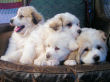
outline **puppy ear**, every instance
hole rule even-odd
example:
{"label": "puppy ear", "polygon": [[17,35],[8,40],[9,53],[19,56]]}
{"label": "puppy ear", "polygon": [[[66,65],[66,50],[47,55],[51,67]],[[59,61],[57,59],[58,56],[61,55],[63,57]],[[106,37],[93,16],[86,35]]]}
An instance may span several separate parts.
{"label": "puppy ear", "polygon": [[34,24],[38,24],[42,19],[42,17],[39,13],[35,12],[30,13],[32,14],[32,21]]}
{"label": "puppy ear", "polygon": [[104,35],[106,34],[102,31],[100,31],[101,36],[103,41],[106,41],[107,39],[107,35]]}
{"label": "puppy ear", "polygon": [[50,28],[51,28],[55,31],[59,30],[59,25],[56,23],[52,23],[51,25],[50,23]]}
{"label": "puppy ear", "polygon": [[76,60],[78,64],[80,64],[81,58],[82,53],[81,55],[82,51],[83,53],[83,48],[79,48],[78,51],[77,55],[76,56]]}
{"label": "puppy ear", "polygon": [[81,62],[81,57],[84,53],[84,49],[87,47],[84,45],[80,47],[79,47],[77,56],[76,57],[77,62],[80,64]]}
{"label": "puppy ear", "polygon": [[[61,17],[60,17],[55,20],[56,21],[51,22],[50,27],[51,28],[55,31],[57,31],[61,29],[62,27],[62,21]],[[61,28],[60,29],[60,27],[61,27]]]}

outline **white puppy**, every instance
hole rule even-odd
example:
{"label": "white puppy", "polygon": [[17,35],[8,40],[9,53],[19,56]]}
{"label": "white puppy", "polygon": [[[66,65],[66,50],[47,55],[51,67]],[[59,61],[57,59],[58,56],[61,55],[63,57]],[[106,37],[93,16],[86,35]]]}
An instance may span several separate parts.
{"label": "white puppy", "polygon": [[15,26],[14,31],[12,34],[11,38],[10,38],[8,47],[7,51],[6,51],[4,56],[1,57],[1,60],[12,62],[17,63],[20,58],[21,57],[25,42],[27,41],[27,39],[32,31],[36,28],[37,28],[39,24],[43,22],[43,17],[39,14],[41,13],[39,13],[31,6],[25,6],[27,7],[22,7],[18,9],[17,15],[10,20],[11,25]]}
{"label": "white puppy", "polygon": [[[47,21],[47,22],[42,25],[40,25],[37,29],[33,31],[28,39],[28,42],[27,40],[26,45],[24,49],[23,55],[20,60],[20,63],[25,64],[32,64],[34,60],[34,64],[37,65],[41,65],[43,61],[44,61],[46,57],[45,56],[45,40],[51,35],[55,33],[58,33],[64,31],[66,33],[71,35],[76,38],[80,33],[80,28],[76,23],[75,25],[74,21],[78,20],[78,25],[79,23],[79,19],[73,15],[70,14],[70,13],[60,13],[62,14],[58,14],[56,15],[52,18],[48,20]],[[67,32],[71,29],[75,29],[70,31],[73,31],[71,32]],[[69,19],[71,20],[65,21],[68,19]],[[74,19],[71,19],[72,17]],[[71,23],[71,24],[68,23],[72,22]],[[67,14],[69,15],[68,17]],[[75,36],[72,35],[74,34]],[[67,17],[66,19],[66,15]]]}
{"label": "white puppy", "polygon": [[81,35],[78,37],[77,41],[79,48],[79,49],[71,53],[68,57],[68,59],[63,63],[66,65],[76,65],[77,63],[80,64],[80,63],[89,64],[100,62],[104,62],[106,59],[107,54],[107,50],[106,41],[105,43],[106,38],[104,34],[104,32],[94,29],[90,28],[83,28],[82,31]]}
{"label": "white puppy", "polygon": [[[75,40],[73,36],[69,34],[64,33],[66,32],[60,32],[62,33],[57,33],[52,35],[49,37],[48,38],[46,41],[46,62],[42,63],[44,65],[50,65],[51,66],[60,64],[61,61],[65,60],[65,59],[70,52],[76,50],[78,47]],[[74,46],[71,46],[72,45]]]}

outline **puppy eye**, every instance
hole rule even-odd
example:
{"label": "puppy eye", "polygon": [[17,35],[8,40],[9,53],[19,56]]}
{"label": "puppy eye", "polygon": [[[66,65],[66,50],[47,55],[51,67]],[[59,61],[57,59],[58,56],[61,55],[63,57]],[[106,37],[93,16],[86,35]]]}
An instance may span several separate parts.
{"label": "puppy eye", "polygon": [[103,48],[99,45],[97,47],[97,49],[101,50],[99,49]]}
{"label": "puppy eye", "polygon": [[89,49],[87,48],[85,48],[84,51],[89,51]]}
{"label": "puppy eye", "polygon": [[61,48],[55,47],[55,49],[56,51],[60,49]]}
{"label": "puppy eye", "polygon": [[72,26],[72,23],[68,23],[67,26],[70,27]]}
{"label": "puppy eye", "polygon": [[21,15],[20,14],[20,18],[23,18],[25,16]]}

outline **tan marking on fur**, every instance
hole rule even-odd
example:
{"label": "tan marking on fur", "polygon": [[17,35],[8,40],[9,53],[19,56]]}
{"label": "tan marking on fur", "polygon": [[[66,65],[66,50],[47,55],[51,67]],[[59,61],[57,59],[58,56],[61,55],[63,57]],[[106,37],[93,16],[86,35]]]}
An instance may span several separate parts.
{"label": "tan marking on fur", "polygon": [[35,16],[36,20],[41,21],[42,19],[42,15],[41,17],[40,13],[37,12],[36,9],[31,6],[26,6],[28,7],[20,7],[18,10],[18,14],[19,16],[22,15],[25,17],[32,17],[32,14]]}
{"label": "tan marking on fur", "polygon": [[62,25],[62,24],[61,20],[55,20],[57,21],[53,21],[50,25],[50,29],[51,28],[56,31],[59,30]]}
{"label": "tan marking on fur", "polygon": [[78,55],[78,49],[72,52],[68,55],[67,60],[76,60],[76,56]]}
{"label": "tan marking on fur", "polygon": [[34,12],[32,12],[33,16],[35,17],[38,22],[42,20],[42,16],[38,13]]}

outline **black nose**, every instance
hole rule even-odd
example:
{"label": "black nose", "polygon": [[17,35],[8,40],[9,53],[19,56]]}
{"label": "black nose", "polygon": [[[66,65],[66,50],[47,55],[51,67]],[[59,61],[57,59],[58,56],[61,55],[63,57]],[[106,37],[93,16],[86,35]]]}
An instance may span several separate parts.
{"label": "black nose", "polygon": [[50,53],[46,54],[46,58],[50,58],[52,56],[49,54]]}
{"label": "black nose", "polygon": [[99,61],[100,57],[96,55],[93,57],[93,58],[95,62]]}
{"label": "black nose", "polygon": [[11,18],[10,23],[13,23],[13,19],[12,20]]}
{"label": "black nose", "polygon": [[81,34],[82,31],[81,30],[77,30],[77,33]]}

